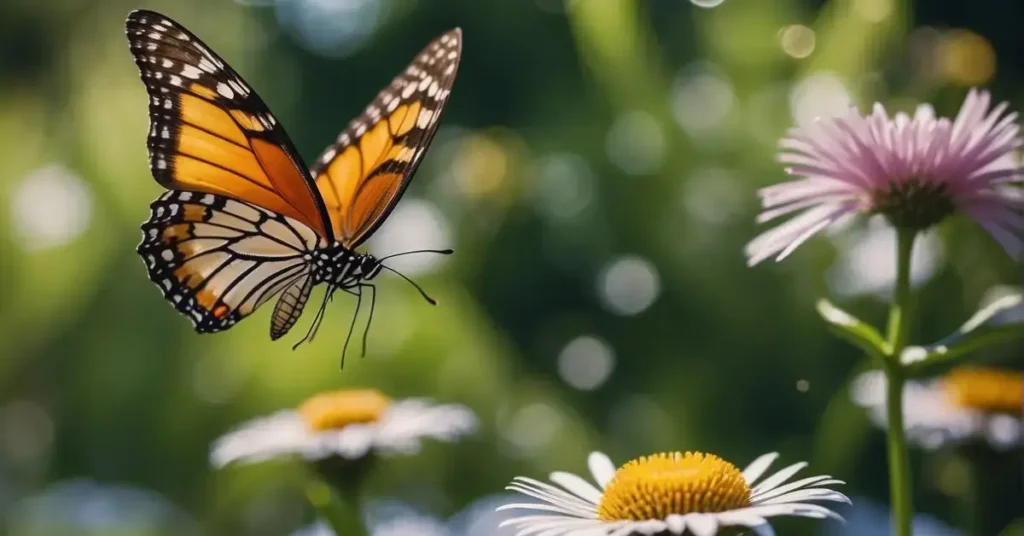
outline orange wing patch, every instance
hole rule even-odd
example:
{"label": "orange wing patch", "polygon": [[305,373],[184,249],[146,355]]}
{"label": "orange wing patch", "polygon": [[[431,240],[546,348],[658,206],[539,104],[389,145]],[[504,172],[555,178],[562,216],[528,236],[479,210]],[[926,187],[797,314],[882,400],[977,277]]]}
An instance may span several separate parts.
{"label": "orange wing patch", "polygon": [[311,170],[330,217],[333,233],[347,247],[354,248],[361,244],[381,225],[403,194],[436,130],[440,116],[454,82],[461,54],[462,34],[456,29],[442,35],[429,44],[403,72],[381,91],[361,115],[349,123],[336,142],[323,153]]}
{"label": "orange wing patch", "polygon": [[151,172],[160,184],[170,189],[204,192],[248,202],[301,222],[329,241],[333,239],[331,222],[313,180],[308,174],[287,135],[259,97],[239,75],[195,36],[173,21],[153,12],[137,11],[130,14],[126,26],[130,47],[150,98],[149,112],[151,127],[148,139]]}

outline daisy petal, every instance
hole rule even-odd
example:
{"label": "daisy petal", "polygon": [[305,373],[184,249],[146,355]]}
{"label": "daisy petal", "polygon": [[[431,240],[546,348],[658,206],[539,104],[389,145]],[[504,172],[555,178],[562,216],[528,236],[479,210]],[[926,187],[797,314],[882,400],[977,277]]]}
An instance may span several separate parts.
{"label": "daisy petal", "polygon": [[561,486],[570,492],[575,494],[583,498],[592,503],[597,504],[601,501],[602,492],[577,475],[565,472],[554,472],[549,477],[551,481]]}
{"label": "daisy petal", "polygon": [[786,481],[798,472],[809,465],[805,462],[798,462],[779,471],[756,486],[753,491],[755,493],[763,493],[773,489]]}
{"label": "daisy petal", "polygon": [[771,452],[760,456],[756,459],[744,469],[742,474],[748,485],[753,486],[775,460],[779,458],[779,453],[775,452]]}
{"label": "daisy petal", "polygon": [[604,489],[614,476],[616,471],[615,465],[612,462],[604,453],[594,451],[588,456],[588,466],[592,475],[600,488]]}

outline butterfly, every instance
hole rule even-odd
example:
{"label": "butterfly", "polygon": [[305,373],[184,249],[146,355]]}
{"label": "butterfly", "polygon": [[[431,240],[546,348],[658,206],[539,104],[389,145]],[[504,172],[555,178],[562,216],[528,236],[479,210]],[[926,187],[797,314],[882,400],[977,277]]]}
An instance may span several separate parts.
{"label": "butterfly", "polygon": [[[147,140],[151,174],[167,191],[151,204],[150,218],[142,225],[143,239],[137,249],[152,280],[172,305],[191,320],[197,333],[210,333],[228,329],[278,295],[271,319],[270,338],[279,339],[295,325],[315,285],[327,284],[324,300],[303,342],[314,337],[326,305],[337,289],[358,296],[349,339],[366,289],[372,294],[370,321],[377,293],[371,281],[385,268],[411,282],[430,303],[435,303],[419,286],[372,255],[356,251],[379,228],[400,200],[434,135],[457,73],[462,49],[461,29],[455,28],[434,39],[346,128],[308,169],[282,127],[252,88],[221,58],[184,26],[154,11],[135,10],[127,17],[125,33],[148,94],[150,127]],[[421,250],[448,255],[452,250]]]}

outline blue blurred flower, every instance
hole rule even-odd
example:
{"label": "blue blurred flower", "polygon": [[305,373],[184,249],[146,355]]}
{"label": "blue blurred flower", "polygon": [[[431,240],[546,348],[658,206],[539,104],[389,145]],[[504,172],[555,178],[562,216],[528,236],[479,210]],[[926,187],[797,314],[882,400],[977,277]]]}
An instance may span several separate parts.
{"label": "blue blurred flower", "polygon": [[10,536],[51,534],[106,535],[116,532],[143,534],[170,534],[181,535],[198,533],[195,524],[184,511],[156,492],[136,487],[79,479],[52,484],[38,494],[14,503],[10,513],[9,532]]}
{"label": "blue blurred flower", "polygon": [[[890,512],[885,508],[869,500],[861,498],[854,498],[853,505],[845,512],[846,524],[830,524],[820,533],[824,536],[876,536],[889,533],[891,525]],[[934,517],[924,514],[919,514],[914,517],[913,524],[913,535],[918,536],[962,536],[962,532],[946,525]]]}
{"label": "blue blurred flower", "polygon": [[[497,507],[508,502],[508,497],[492,496],[477,500],[445,522],[437,517],[424,514],[404,503],[390,501],[368,507],[366,515],[370,536],[477,536],[484,534],[491,536],[514,536],[515,530],[508,528],[498,528],[499,524],[512,515],[494,511]],[[291,536],[336,536],[325,523],[319,522],[293,532]]]}

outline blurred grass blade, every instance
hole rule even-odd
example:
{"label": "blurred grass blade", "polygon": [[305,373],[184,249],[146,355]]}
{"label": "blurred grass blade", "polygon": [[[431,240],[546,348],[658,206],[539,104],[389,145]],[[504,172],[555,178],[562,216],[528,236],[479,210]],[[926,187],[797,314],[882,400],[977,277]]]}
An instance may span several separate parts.
{"label": "blurred grass blade", "polygon": [[829,325],[832,331],[842,338],[862,349],[870,355],[882,360],[888,351],[887,344],[880,333],[872,326],[864,322],[836,306],[826,299],[820,299],[816,305],[817,311]]}

